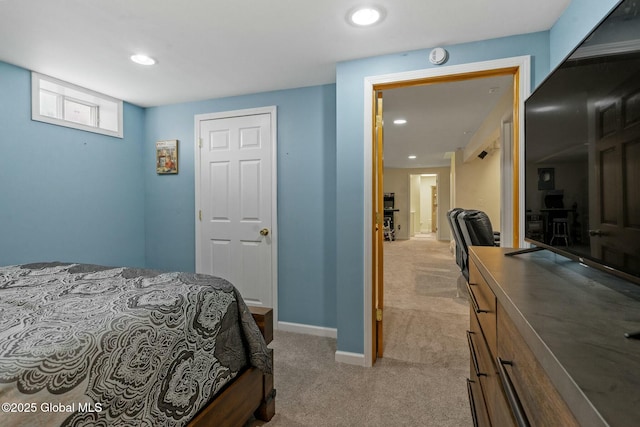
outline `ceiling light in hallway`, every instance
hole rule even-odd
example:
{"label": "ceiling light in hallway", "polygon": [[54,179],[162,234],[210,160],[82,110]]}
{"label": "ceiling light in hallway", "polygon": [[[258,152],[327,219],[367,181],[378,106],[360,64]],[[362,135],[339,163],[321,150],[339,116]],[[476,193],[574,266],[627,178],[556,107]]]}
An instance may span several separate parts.
{"label": "ceiling light in hallway", "polygon": [[352,24],[358,26],[370,26],[376,23],[381,21],[383,17],[383,12],[381,8],[375,7],[360,7],[352,10],[348,15],[348,21]]}
{"label": "ceiling light in hallway", "polygon": [[154,65],[156,62],[156,60],[146,55],[140,54],[135,54],[130,57],[131,60],[136,63],[142,65]]}

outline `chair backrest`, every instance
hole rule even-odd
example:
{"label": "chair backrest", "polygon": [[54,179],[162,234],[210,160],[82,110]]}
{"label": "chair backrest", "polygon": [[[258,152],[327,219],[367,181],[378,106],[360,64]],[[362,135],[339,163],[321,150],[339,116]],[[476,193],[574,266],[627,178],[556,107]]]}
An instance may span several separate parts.
{"label": "chair backrest", "polygon": [[464,212],[464,209],[459,208],[455,208],[447,212],[447,219],[455,241],[456,249],[456,262],[464,276],[468,279],[468,255],[467,246],[462,235],[462,231],[458,222],[457,218],[460,213]]}
{"label": "chair backrest", "polygon": [[458,215],[458,221],[461,225],[462,233],[467,246],[495,246],[495,240],[491,222],[488,216],[485,212],[477,210],[465,210],[465,212]]}
{"label": "chair backrest", "polygon": [[467,210],[459,208],[454,208],[447,213],[447,218],[455,240],[456,246],[456,262],[460,268],[463,275],[468,282],[469,278],[469,261],[468,246],[496,246],[496,240],[489,217],[485,212],[477,210]]}

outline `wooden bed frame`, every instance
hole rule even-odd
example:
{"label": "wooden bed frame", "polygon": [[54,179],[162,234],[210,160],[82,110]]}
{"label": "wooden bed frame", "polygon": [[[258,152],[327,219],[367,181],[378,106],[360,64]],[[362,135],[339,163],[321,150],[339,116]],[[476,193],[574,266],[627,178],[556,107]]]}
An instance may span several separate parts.
{"label": "wooden bed frame", "polygon": [[[275,415],[275,390],[273,386],[273,374],[266,374],[251,366],[241,373],[219,393],[212,400],[208,405],[200,411],[188,425],[188,427],[201,427],[208,426],[233,427],[244,426],[253,414],[258,420],[269,421]],[[272,309],[259,307],[249,307],[252,314],[267,344],[273,340],[273,314]],[[273,350],[270,350],[272,360],[273,362]]]}

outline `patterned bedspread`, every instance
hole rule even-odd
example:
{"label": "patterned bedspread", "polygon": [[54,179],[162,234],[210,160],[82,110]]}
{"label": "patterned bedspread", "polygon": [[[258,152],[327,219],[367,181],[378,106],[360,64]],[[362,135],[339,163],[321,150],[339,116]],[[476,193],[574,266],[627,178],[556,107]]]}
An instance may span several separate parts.
{"label": "patterned bedspread", "polygon": [[234,287],[223,279],[203,275],[77,264],[47,263],[0,268],[0,426],[183,426],[229,381],[249,363],[266,372],[271,372],[271,363],[265,343],[246,306]]}

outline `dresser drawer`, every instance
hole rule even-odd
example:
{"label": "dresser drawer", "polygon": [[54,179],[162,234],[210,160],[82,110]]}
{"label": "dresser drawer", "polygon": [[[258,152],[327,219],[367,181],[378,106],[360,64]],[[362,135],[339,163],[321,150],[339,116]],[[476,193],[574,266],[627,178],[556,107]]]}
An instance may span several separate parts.
{"label": "dresser drawer", "polygon": [[487,346],[485,342],[475,312],[472,308],[469,318],[471,319],[467,334],[467,338],[469,345],[469,356],[470,362],[469,377],[471,379],[467,381],[467,389],[469,393],[469,404],[471,407],[471,414],[473,418],[473,425],[477,427],[482,426],[491,426],[489,419],[489,415],[480,383],[480,378],[485,377],[493,370],[493,366],[491,362],[491,356],[488,352]]}
{"label": "dresser drawer", "polygon": [[489,347],[491,353],[496,355],[497,349],[496,322],[496,298],[486,281],[482,276],[473,262],[471,262],[470,269],[470,273],[468,287],[472,310],[476,313],[483,334]]}
{"label": "dresser drawer", "polygon": [[474,310],[472,309],[470,315],[470,328],[467,335],[470,354],[470,378],[467,383],[471,411],[475,427],[487,426],[491,426],[488,414],[484,396],[480,382],[480,378],[484,376],[493,369],[491,359],[489,354]]}
{"label": "dresser drawer", "polygon": [[497,372],[493,371],[489,376],[480,378],[480,382],[485,397],[485,401],[492,426],[497,427],[516,427],[517,425],[498,376]]}
{"label": "dresser drawer", "polygon": [[491,425],[488,416],[485,402],[480,385],[480,383],[477,377],[467,380],[467,387],[469,398],[470,408],[474,427],[490,427]]}
{"label": "dresser drawer", "polygon": [[480,327],[479,318],[473,309],[471,309],[470,318],[470,329],[467,335],[470,349],[471,367],[470,377],[479,383],[487,410],[488,415],[492,425],[498,427],[516,426],[502,388],[493,357],[482,334],[479,333]]}
{"label": "dresser drawer", "polygon": [[570,410],[551,382],[549,378],[500,304],[498,304],[498,356],[502,364],[506,381],[512,384],[515,396],[531,426],[547,426],[556,425],[565,427],[579,426]]}
{"label": "dresser drawer", "polygon": [[467,336],[469,345],[472,369],[477,376],[486,376],[495,370],[492,359],[493,359],[487,345],[480,326],[478,318],[473,308],[471,308],[470,317],[470,329]]}

